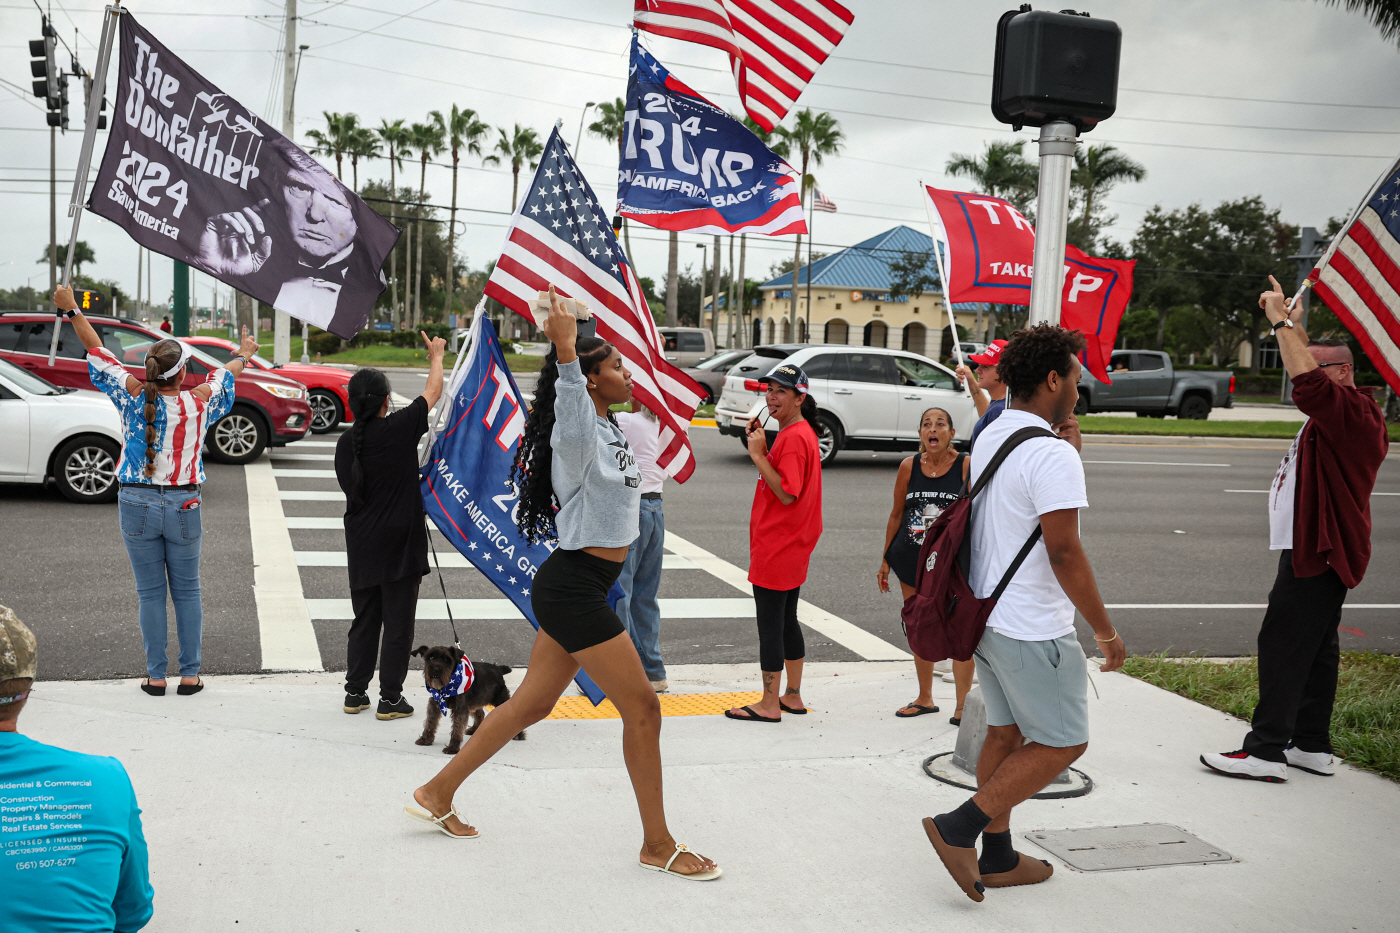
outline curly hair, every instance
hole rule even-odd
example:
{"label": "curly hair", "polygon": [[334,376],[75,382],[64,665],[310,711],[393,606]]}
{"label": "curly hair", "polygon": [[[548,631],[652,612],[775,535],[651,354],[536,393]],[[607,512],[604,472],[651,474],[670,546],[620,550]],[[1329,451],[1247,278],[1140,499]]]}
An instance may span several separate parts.
{"label": "curly hair", "polygon": [[183,351],[180,343],[172,338],[166,338],[151,344],[144,362],[145,376],[143,391],[144,397],[143,415],[145,419],[146,463],[143,474],[148,479],[154,476],[156,458],[159,451],[155,424],[157,417],[156,401],[159,389],[179,385],[183,382],[184,368],[167,379],[158,379],[159,373],[167,371],[178,363]]}
{"label": "curly hair", "polygon": [[[557,352],[552,345],[546,356],[535,391],[535,396],[513,464],[510,479],[519,495],[516,523],[523,535],[533,543],[557,539],[555,516],[557,510],[552,483],[552,433],[555,422],[556,385],[558,374]],[[579,337],[574,345],[584,376],[593,375],[613,351],[613,344],[595,336]]]}
{"label": "curly hair", "polygon": [[1013,332],[1007,346],[1003,349],[997,362],[998,375],[1011,397],[1019,401],[1030,401],[1052,370],[1066,378],[1072,370],[1074,357],[1087,346],[1083,333],[1044,323]]}
{"label": "curly hair", "polygon": [[385,400],[391,394],[391,387],[386,375],[381,371],[371,368],[363,368],[353,373],[347,388],[349,402],[354,421],[350,430],[353,459],[351,467],[351,488],[347,497],[348,505],[355,508],[361,503],[362,497],[363,472],[361,458],[364,432],[368,423],[379,415]]}

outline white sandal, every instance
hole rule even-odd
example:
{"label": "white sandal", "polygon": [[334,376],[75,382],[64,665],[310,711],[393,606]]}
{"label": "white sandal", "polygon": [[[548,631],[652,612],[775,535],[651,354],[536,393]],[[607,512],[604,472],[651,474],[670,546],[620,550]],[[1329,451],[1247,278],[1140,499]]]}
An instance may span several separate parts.
{"label": "white sandal", "polygon": [[690,880],[701,881],[717,880],[723,873],[722,868],[717,867],[711,870],[689,873],[673,871],[671,867],[680,854],[691,852],[685,844],[675,843],[675,850],[666,863],[664,867],[641,862],[638,863],[645,869],[661,872]]}
{"label": "white sandal", "polygon": [[456,811],[455,806],[451,807],[447,813],[440,817],[433,817],[430,812],[413,806],[404,806],[404,812],[410,819],[432,825],[441,832],[454,839],[470,839],[480,837],[480,831],[468,834],[457,834],[448,829],[444,824],[449,817],[455,816],[464,823],[468,822]]}

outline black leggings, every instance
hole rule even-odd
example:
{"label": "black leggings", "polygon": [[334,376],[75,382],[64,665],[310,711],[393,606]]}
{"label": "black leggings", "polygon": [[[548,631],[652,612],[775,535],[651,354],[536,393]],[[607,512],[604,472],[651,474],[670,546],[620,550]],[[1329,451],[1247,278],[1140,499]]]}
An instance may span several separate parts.
{"label": "black leggings", "polygon": [[781,672],[784,668],[784,660],[795,661],[805,658],[805,643],[797,615],[800,587],[787,590],[773,590],[753,584],[760,649],[760,669],[765,672]]}
{"label": "black leggings", "polygon": [[600,644],[624,633],[626,629],[607,601],[608,594],[620,575],[624,562],[609,561],[581,550],[566,550],[561,548],[554,551],[538,569],[532,583],[531,604],[539,627],[571,654]]}

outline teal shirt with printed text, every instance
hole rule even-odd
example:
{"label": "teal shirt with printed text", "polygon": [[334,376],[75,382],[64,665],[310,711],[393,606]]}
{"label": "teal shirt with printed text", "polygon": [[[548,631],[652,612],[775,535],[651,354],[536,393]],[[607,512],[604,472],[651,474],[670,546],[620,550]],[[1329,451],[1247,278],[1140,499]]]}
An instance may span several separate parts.
{"label": "teal shirt with printed text", "polygon": [[144,928],[153,914],[153,892],[148,875],[147,852],[134,790],[123,765],[115,758],[94,756],[46,745],[17,733],[0,733],[0,928],[9,933],[93,933],[100,930],[127,933]]}

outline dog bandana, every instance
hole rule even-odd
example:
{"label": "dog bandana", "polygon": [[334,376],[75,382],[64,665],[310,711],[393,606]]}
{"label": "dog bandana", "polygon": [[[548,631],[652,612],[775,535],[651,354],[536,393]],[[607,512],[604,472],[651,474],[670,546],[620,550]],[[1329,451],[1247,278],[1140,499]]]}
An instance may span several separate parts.
{"label": "dog bandana", "polygon": [[436,689],[430,686],[426,687],[428,693],[438,707],[443,717],[449,717],[448,701],[454,697],[466,693],[474,683],[474,670],[468,658],[464,655],[445,686],[441,689]]}

